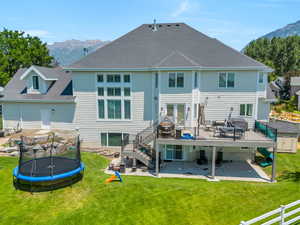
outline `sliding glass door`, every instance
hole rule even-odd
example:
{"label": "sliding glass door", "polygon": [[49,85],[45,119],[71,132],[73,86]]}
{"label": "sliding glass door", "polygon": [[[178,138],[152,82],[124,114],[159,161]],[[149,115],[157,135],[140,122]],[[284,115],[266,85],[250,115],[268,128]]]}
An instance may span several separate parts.
{"label": "sliding glass door", "polygon": [[173,121],[179,125],[185,126],[185,104],[167,104],[167,116]]}
{"label": "sliding glass door", "polygon": [[181,145],[166,145],[165,148],[165,160],[183,160],[183,150]]}

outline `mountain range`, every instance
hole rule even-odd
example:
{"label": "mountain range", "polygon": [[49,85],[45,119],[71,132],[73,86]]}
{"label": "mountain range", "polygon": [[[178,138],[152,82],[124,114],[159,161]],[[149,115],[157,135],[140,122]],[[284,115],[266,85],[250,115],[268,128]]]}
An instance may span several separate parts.
{"label": "mountain range", "polygon": [[274,37],[285,37],[297,35],[300,35],[300,20],[294,23],[289,24],[281,28],[271,32],[261,37],[267,38],[271,38],[270,39]]}
{"label": "mountain range", "polygon": [[47,45],[48,48],[50,52],[50,55],[54,57],[57,62],[62,66],[67,66],[75,62],[80,59],[87,54],[94,52],[97,49],[103,46],[108,43],[110,42],[108,41],[94,40],[81,41],[72,39],[74,40],[68,40],[61,42],[55,42],[52,44]]}

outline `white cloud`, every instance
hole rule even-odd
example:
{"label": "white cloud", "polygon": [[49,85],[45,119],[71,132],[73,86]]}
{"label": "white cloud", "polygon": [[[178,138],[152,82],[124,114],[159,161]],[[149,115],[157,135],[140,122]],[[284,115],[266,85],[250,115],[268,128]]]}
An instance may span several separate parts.
{"label": "white cloud", "polygon": [[25,33],[30,35],[32,36],[36,36],[40,38],[52,38],[53,36],[46,30],[29,30],[25,31]]}
{"label": "white cloud", "polygon": [[171,17],[175,18],[178,17],[184,13],[188,12],[191,8],[191,4],[190,4],[189,0],[183,0],[183,2],[182,0],[176,9],[172,14],[171,12]]}

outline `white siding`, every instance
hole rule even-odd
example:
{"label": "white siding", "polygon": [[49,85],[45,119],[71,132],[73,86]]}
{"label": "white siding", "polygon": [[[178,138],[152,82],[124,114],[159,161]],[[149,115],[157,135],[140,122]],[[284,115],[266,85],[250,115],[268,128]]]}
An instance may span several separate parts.
{"label": "white siding", "polygon": [[75,104],[49,104],[27,103],[3,103],[3,112],[4,128],[16,128],[18,122],[23,129],[41,129],[41,109],[46,109],[51,110],[51,129],[75,129],[73,121],[74,121]]}
{"label": "white siding", "polygon": [[232,117],[240,117],[240,104],[253,104],[253,117],[244,117],[248,122],[250,128],[253,127],[256,115],[257,99],[257,72],[253,71],[254,72],[236,71],[235,74],[235,88],[219,88],[219,71],[211,71],[209,72],[201,72],[200,91],[200,103],[207,103],[205,110],[205,116],[207,120],[223,120],[227,118],[230,112],[230,108],[233,107]]}
{"label": "white siding", "polygon": [[258,102],[258,114],[257,119],[260,120],[268,120],[269,118],[270,107],[270,103],[265,101],[265,100],[260,98]]}
{"label": "white siding", "polygon": [[131,73],[132,91],[131,89],[132,101],[132,120],[128,121],[123,121],[119,120],[115,121],[109,120],[106,121],[97,119],[97,105],[96,80],[96,73],[88,72],[73,72],[72,76],[73,78],[73,88],[77,104],[75,116],[75,126],[79,128],[81,136],[85,141],[100,144],[100,132],[115,132],[119,133],[121,132],[133,135],[145,128],[149,126],[152,121],[152,109],[153,105],[152,98],[152,73],[145,73],[141,72],[137,73]]}

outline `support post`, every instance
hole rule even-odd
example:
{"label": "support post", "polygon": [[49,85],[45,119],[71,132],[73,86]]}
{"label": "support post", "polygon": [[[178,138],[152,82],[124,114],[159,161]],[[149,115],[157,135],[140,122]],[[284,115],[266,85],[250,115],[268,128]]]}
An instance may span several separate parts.
{"label": "support post", "polygon": [[216,156],[216,148],[217,147],[213,146],[212,153],[212,158],[211,173],[211,178],[214,179],[215,179],[215,170]]}
{"label": "support post", "polygon": [[271,181],[272,183],[276,182],[276,166],[277,150],[277,143],[275,143],[275,146],[273,148],[273,154],[272,169],[272,176]]}
{"label": "support post", "polygon": [[159,175],[159,146],[156,140],[156,137],[155,139],[155,148],[156,154],[155,169],[155,173],[158,178]]}
{"label": "support post", "polygon": [[286,218],[284,218],[285,214],[285,207],[283,204],[281,207],[280,218],[281,216],[280,225],[284,225],[285,221],[284,219]]}

